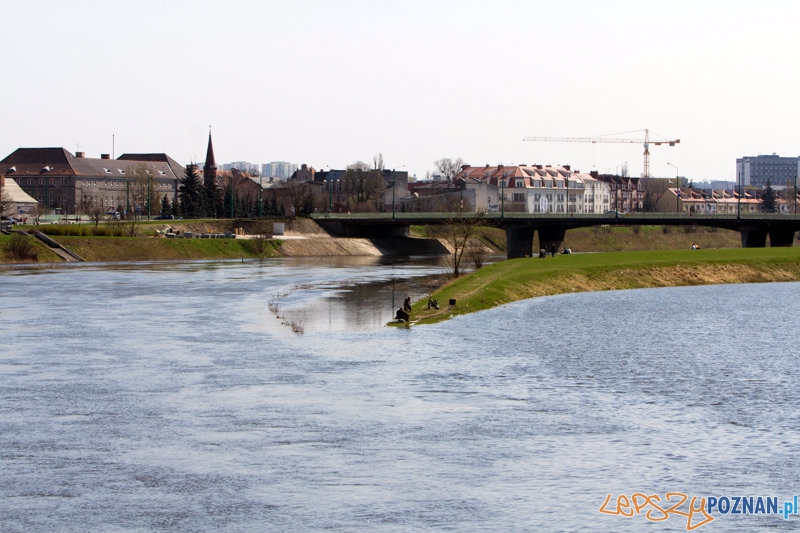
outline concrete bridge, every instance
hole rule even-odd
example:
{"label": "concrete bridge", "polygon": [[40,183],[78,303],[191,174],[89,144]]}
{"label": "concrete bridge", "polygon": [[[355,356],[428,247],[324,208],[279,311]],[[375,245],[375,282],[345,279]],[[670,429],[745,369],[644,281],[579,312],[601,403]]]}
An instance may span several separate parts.
{"label": "concrete bridge", "polygon": [[539,245],[536,249],[560,249],[567,230],[582,227],[605,225],[631,226],[636,225],[693,225],[724,228],[740,232],[743,247],[765,247],[768,238],[771,246],[792,246],[796,232],[800,230],[800,215],[757,214],[749,215],[715,215],[668,213],[553,214],[501,213],[488,213],[480,215],[469,213],[380,213],[333,214],[312,214],[313,219],[330,234],[336,236],[370,238],[408,237],[410,225],[440,225],[480,219],[480,224],[498,227],[505,231],[507,239],[507,258],[515,258],[533,255],[533,243],[534,233],[538,233]]}

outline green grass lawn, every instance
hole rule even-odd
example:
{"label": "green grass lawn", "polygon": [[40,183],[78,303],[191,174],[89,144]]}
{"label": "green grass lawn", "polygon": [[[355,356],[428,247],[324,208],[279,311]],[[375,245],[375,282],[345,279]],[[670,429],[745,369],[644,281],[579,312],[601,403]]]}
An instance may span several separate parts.
{"label": "green grass lawn", "polygon": [[[747,248],[616,252],[561,255],[555,257],[514,259],[495,263],[448,283],[431,295],[440,302],[440,310],[427,310],[427,301],[416,303],[412,309],[412,322],[423,324],[442,320],[451,316],[479,311],[521,299],[572,292],[669,286],[770,281],[800,281],[800,247],[794,248]],[[450,309],[448,303],[452,299],[456,299],[456,306]]]}

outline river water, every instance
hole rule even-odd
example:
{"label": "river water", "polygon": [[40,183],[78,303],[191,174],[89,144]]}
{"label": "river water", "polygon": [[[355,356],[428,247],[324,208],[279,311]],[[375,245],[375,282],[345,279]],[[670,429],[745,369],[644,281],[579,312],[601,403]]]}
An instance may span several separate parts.
{"label": "river water", "polygon": [[[714,286],[574,294],[528,300],[428,327],[384,328],[407,293],[421,299],[428,289],[415,278],[442,269],[425,261],[394,264],[373,260],[272,260],[263,262],[111,265],[0,270],[0,532],[280,531],[404,532],[409,531],[686,531],[687,519],[678,513],[624,516],[599,510],[614,511],[619,495],[683,493],[690,497],[776,497],[781,508],[800,491],[800,434],[797,344],[799,283]],[[717,513],[700,531],[799,530],[800,516]]]}

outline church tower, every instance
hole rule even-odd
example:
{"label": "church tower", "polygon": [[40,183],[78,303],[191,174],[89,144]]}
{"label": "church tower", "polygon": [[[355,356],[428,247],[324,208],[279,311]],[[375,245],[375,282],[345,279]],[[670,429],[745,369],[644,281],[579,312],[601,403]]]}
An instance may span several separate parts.
{"label": "church tower", "polygon": [[203,168],[204,184],[216,183],[216,176],[217,168],[214,155],[212,141],[211,130],[209,127],[209,133],[207,151],[204,167]]}

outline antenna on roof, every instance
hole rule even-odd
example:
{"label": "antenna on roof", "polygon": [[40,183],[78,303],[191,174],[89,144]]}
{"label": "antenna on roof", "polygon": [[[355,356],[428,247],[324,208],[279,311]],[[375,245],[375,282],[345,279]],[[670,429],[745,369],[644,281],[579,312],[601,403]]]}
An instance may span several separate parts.
{"label": "antenna on roof", "polygon": [[115,135],[116,134],[112,133],[112,159],[115,159]]}

